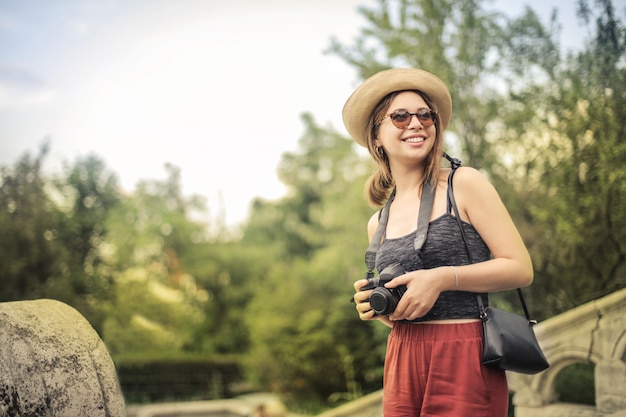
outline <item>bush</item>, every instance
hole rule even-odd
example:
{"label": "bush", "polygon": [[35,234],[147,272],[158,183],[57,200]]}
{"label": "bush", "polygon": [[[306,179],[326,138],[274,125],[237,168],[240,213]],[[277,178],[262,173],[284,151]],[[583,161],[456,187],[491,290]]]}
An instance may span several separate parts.
{"label": "bush", "polygon": [[212,400],[216,399],[229,398],[241,393],[240,388],[243,384],[242,370],[239,362],[236,358],[191,356],[155,357],[121,357],[115,358],[115,362],[121,387],[127,403],[149,403],[171,401]]}

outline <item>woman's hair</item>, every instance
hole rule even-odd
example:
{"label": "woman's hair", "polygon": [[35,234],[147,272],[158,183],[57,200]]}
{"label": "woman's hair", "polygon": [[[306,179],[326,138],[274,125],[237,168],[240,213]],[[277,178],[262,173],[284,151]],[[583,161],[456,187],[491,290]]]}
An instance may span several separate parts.
{"label": "woman's hair", "polygon": [[[367,131],[367,146],[370,154],[377,164],[375,172],[372,174],[366,183],[365,192],[370,203],[374,206],[383,206],[395,184],[390,167],[388,158],[382,147],[378,147],[374,144],[377,137],[380,122],[385,116],[393,99],[399,94],[405,91],[397,91],[389,94],[382,99],[374,109],[368,122]],[[431,153],[427,156],[424,173],[424,181],[428,181],[433,187],[436,186],[439,176],[439,167],[440,161],[443,155],[443,142],[442,133],[438,114],[435,118],[436,135],[435,138],[435,144]],[[416,90],[408,90],[414,92],[422,97],[430,109],[433,109],[432,101],[423,92]]]}

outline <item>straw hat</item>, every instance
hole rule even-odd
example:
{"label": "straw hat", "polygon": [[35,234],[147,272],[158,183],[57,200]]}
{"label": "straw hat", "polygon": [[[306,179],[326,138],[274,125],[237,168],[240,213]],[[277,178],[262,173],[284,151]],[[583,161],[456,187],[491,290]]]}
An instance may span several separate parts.
{"label": "straw hat", "polygon": [[426,94],[433,103],[434,109],[438,113],[442,130],[446,129],[451,118],[452,106],[450,93],[445,83],[433,74],[420,69],[403,68],[385,70],[377,73],[366,80],[354,91],[345,104],[342,113],[344,124],[349,134],[361,145],[367,147],[367,126],[373,110],[378,103],[388,94],[396,91],[413,90],[418,90]]}

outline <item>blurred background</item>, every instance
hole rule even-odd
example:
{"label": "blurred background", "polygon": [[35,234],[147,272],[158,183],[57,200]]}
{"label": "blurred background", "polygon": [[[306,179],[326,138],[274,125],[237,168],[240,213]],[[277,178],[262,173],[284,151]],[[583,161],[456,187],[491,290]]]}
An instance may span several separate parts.
{"label": "blurred background", "polygon": [[[530,248],[536,271],[535,285],[526,292],[535,316],[543,320],[625,286],[626,239],[625,98],[625,0],[541,1],[359,1],[119,1],[63,0],[48,2],[0,0],[0,302],[51,297],[76,307],[100,334],[116,363],[127,403],[224,398],[256,391],[276,392],[294,411],[316,413],[381,388],[386,328],[359,321],[349,301],[353,282],[364,275],[365,225],[374,210],[363,198],[363,185],[372,168],[366,153],[350,140],[341,123],[341,108],[361,80],[387,67],[420,67],[439,75],[451,88],[455,112],[446,136],[446,150],[482,172],[495,184]],[[593,389],[572,387],[566,372],[560,395],[578,402],[593,402]],[[501,308],[516,309],[515,293],[494,296]],[[588,368],[571,369],[583,383],[589,379]]]}

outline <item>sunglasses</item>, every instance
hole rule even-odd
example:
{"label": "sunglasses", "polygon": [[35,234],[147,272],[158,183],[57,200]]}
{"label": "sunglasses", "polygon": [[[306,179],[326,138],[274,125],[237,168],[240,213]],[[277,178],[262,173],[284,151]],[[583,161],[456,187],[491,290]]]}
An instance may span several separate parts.
{"label": "sunglasses", "polygon": [[434,125],[435,118],[437,113],[430,109],[426,108],[418,109],[416,113],[411,113],[404,109],[397,110],[385,116],[381,121],[382,124],[382,121],[389,117],[391,120],[394,126],[400,129],[406,129],[411,122],[412,116],[416,116],[419,121],[423,127],[428,127]]}

